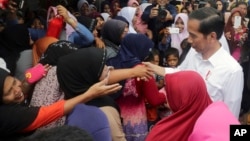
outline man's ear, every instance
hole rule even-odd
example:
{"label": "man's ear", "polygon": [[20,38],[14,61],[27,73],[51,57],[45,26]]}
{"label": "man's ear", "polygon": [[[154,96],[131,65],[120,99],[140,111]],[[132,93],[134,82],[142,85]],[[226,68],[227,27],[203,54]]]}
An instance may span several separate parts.
{"label": "man's ear", "polygon": [[208,35],[210,39],[214,41],[215,40],[217,40],[217,36],[216,32],[212,32]]}

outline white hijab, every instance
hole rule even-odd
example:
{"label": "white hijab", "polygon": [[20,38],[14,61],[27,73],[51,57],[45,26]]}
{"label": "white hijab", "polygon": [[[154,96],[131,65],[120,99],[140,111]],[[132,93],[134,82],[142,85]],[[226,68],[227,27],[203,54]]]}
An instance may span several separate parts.
{"label": "white hijab", "polygon": [[137,33],[134,28],[133,25],[132,21],[134,17],[136,12],[136,8],[132,7],[123,7],[119,13],[116,15],[124,17],[129,23],[129,29],[128,33]]}

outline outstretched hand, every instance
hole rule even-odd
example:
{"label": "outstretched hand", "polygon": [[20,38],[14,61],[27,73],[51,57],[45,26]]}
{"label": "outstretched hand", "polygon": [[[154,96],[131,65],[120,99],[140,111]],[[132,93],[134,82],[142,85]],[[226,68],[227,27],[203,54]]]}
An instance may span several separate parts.
{"label": "outstretched hand", "polygon": [[148,80],[153,76],[153,72],[151,68],[147,67],[144,65],[138,65],[134,67],[133,70],[135,74],[135,75],[137,78],[137,80],[143,80],[147,81]]}
{"label": "outstretched hand", "polygon": [[118,83],[112,84],[110,85],[106,85],[106,84],[108,80],[106,77],[105,79],[104,79],[101,81],[93,85],[88,89],[89,93],[93,94],[92,95],[92,98],[94,98],[110,94],[114,93],[120,90],[123,87]]}

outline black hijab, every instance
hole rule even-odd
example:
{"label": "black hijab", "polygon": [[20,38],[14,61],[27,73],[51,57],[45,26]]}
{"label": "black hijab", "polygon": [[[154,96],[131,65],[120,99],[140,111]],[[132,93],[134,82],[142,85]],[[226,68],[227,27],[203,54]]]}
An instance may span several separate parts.
{"label": "black hijab", "polygon": [[[103,70],[104,66],[106,62],[106,50],[93,47],[88,47],[90,48],[84,48],[77,51],[68,55],[61,57],[58,62],[57,67],[57,75],[59,84],[61,89],[64,91],[65,95],[65,99],[68,99],[76,96],[85,92],[94,84],[98,82]],[[119,111],[118,107],[112,98],[108,96],[104,96],[102,97],[96,98],[86,103],[87,105],[91,105],[99,107],[106,106],[111,106],[115,108]]]}
{"label": "black hijab", "polygon": [[104,49],[101,49],[93,47],[88,47],[90,48],[86,48],[80,49],[73,53],[67,55],[60,58],[59,59],[57,66],[57,75],[59,83],[61,88],[65,93],[65,98],[68,99],[85,92],[94,84],[99,81],[99,77],[100,77],[104,67],[106,60],[106,54]]}
{"label": "black hijab", "polygon": [[68,54],[75,52],[78,48],[78,46],[77,45],[72,43],[72,42],[61,40],[59,41],[58,41],[49,45],[49,46],[45,52],[42,56],[40,61],[38,62],[44,65],[47,64],[49,64],[53,66],[56,66],[59,58]]}

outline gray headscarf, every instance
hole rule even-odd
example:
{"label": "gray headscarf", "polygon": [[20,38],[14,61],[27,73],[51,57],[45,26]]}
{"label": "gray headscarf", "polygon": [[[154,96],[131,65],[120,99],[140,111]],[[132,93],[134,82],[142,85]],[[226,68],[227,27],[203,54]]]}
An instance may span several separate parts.
{"label": "gray headscarf", "polygon": [[103,39],[108,40],[118,46],[119,44],[120,46],[121,40],[121,36],[124,30],[127,25],[126,23],[120,20],[111,19],[106,22],[105,23],[101,31],[101,35]]}

